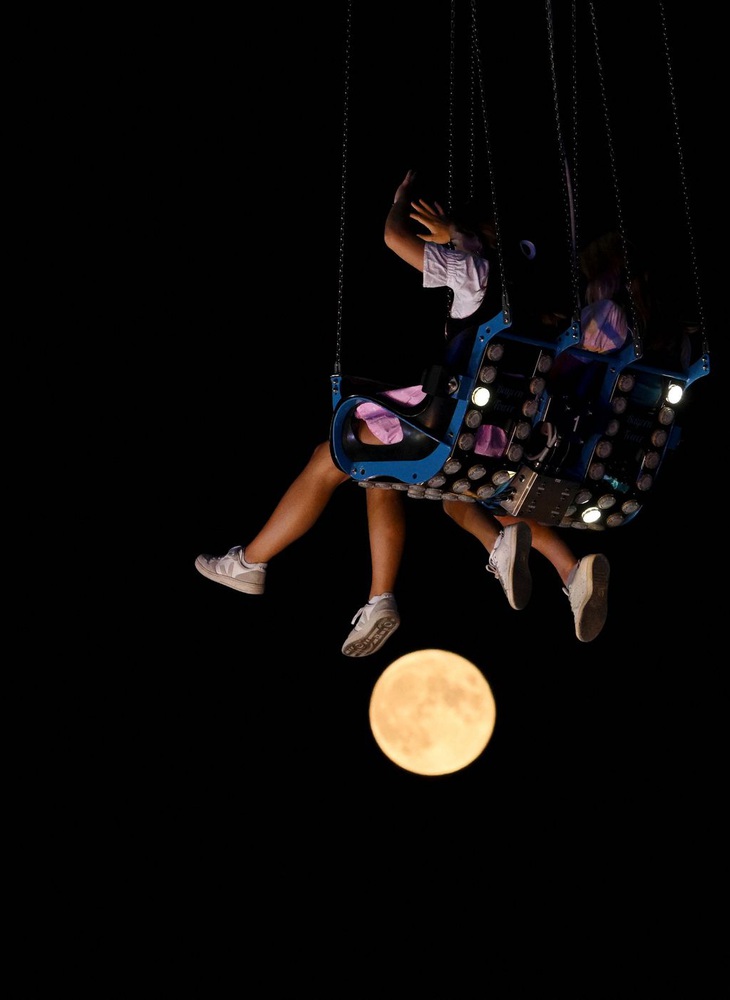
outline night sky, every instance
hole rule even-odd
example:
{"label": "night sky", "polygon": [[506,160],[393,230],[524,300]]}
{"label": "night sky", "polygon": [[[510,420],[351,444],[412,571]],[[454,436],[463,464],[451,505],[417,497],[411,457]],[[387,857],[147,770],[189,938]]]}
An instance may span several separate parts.
{"label": "night sky", "polygon": [[[443,818],[471,844],[488,826],[601,823],[602,830],[657,829],[682,811],[711,826],[720,752],[719,669],[722,564],[716,558],[723,538],[715,518],[720,466],[711,399],[718,396],[718,369],[691,386],[680,447],[664,461],[655,499],[634,522],[613,532],[569,532],[577,555],[602,549],[612,563],[608,623],[594,643],[579,643],[557,574],[533,553],[533,597],[525,611],[513,611],[485,566],[485,553],[429,500],[409,500],[407,548],[396,593],[403,623],[378,653],[352,660],[339,652],[355,613],[368,597],[369,563],[364,490],[352,482],[341,487],[315,529],[269,564],[265,596],[248,597],[199,576],[194,557],[249,541],[330,427],[330,381],[341,331],[342,366],[347,373],[413,384],[441,336],[444,300],[383,245],[383,223],[400,179],[412,167],[431,196],[446,201],[448,189],[449,9],[409,17],[414,5],[353,5],[346,188],[342,188],[344,19],[297,8],[283,20],[257,8],[245,32],[215,20],[169,28],[150,106],[152,248],[164,264],[150,278],[156,294],[155,327],[171,361],[160,392],[167,493],[156,536],[175,578],[156,659],[152,715],[160,719],[150,757],[150,804],[205,843],[231,847],[244,828],[263,839],[273,815],[341,837],[353,825],[389,836]],[[506,228],[550,249],[560,194],[543,5],[532,14],[477,4],[498,205]],[[654,4],[597,4],[627,231],[656,237],[656,248],[686,276],[687,224],[662,83],[666,81]],[[368,710],[372,686],[389,663],[409,651],[432,647],[453,651],[475,662],[492,686],[497,708],[496,730],[484,754],[461,773],[430,779],[404,771],[383,755],[369,731]],[[716,81],[703,24],[691,12],[668,16],[681,133],[710,349],[718,346],[717,254],[721,188],[717,163],[708,155],[707,106]],[[586,143],[581,159],[586,230],[615,219],[590,53],[584,58]],[[455,143],[460,151],[468,124],[458,113]],[[465,157],[459,153],[454,175],[462,186]],[[342,197],[347,212],[340,257]]]}

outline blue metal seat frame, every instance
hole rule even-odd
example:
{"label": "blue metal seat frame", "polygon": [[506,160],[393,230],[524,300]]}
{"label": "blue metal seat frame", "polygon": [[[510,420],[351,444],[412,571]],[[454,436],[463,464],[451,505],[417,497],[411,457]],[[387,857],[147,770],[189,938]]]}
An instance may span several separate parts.
{"label": "blue metal seat frame", "polygon": [[[367,380],[332,375],[333,411],[330,436],[332,454],[337,466],[359,483],[408,489],[411,495],[482,504],[496,513],[518,514],[557,527],[589,527],[596,531],[629,523],[654,494],[656,477],[667,454],[677,446],[681,432],[675,409],[665,401],[670,381],[684,389],[709,372],[709,356],[705,353],[684,371],[643,364],[630,341],[621,351],[602,355],[579,349],[580,327],[573,323],[554,341],[521,335],[500,313],[477,327],[465,370],[445,371],[440,389],[430,393],[419,407],[403,407],[378,395],[390,387]],[[403,440],[395,445],[366,445],[359,441],[352,422],[358,405],[374,401],[399,418],[404,431]],[[508,439],[504,453],[498,457],[477,455],[473,450],[475,431],[482,423],[501,425]],[[550,368],[564,351],[580,362],[580,378],[572,384],[550,379]],[[488,390],[488,399],[481,401],[473,394],[479,388]],[[584,514],[590,509],[595,520],[587,522]]]}

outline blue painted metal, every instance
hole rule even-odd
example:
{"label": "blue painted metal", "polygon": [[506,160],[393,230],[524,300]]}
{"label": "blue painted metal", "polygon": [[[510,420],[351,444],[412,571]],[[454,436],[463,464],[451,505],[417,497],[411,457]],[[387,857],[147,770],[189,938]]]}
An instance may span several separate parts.
{"label": "blue painted metal", "polygon": [[[417,408],[405,409],[378,396],[384,386],[332,375],[333,407],[330,441],[334,461],[354,480],[366,484],[390,485],[450,501],[478,502],[496,513],[514,513],[557,527],[589,527],[596,531],[630,523],[656,492],[655,481],[667,454],[676,448],[681,436],[680,409],[667,404],[665,398],[670,381],[686,388],[711,370],[707,350],[685,370],[674,370],[645,364],[632,343],[616,353],[601,355],[579,349],[580,329],[574,324],[552,341],[521,334],[500,313],[475,329],[473,346],[464,370],[447,371],[446,385]],[[397,445],[367,446],[358,442],[352,424],[356,407],[373,400],[401,418],[405,439]],[[483,457],[473,452],[474,429],[483,423],[500,425],[509,439],[503,456]],[[556,359],[567,352],[577,362],[572,381],[549,376]],[[481,386],[489,390],[489,400],[481,406],[473,401],[473,391]],[[587,525],[584,514],[591,507],[598,520]]]}

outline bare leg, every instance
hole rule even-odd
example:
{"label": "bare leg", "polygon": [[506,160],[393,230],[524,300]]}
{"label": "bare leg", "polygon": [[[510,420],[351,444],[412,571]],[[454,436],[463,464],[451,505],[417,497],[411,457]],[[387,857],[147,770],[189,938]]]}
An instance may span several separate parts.
{"label": "bare leg", "polygon": [[[400,625],[400,617],[393,594],[405,543],[405,519],[404,500],[400,491],[372,486],[366,490],[369,539],[371,559],[371,582],[368,601],[356,614],[351,623],[354,627],[342,647],[343,654],[352,657],[368,656],[378,650]],[[362,421],[356,429],[360,440],[370,444],[382,444]]]}
{"label": "bare leg", "polygon": [[382,489],[374,486],[367,489],[367,508],[371,563],[371,585],[367,603],[358,610],[351,622],[354,627],[347,637],[342,647],[343,654],[352,657],[369,656],[380,648],[400,625],[400,617],[393,592],[401,562],[405,539],[405,515],[403,498],[400,492],[392,489]]}
{"label": "bare leg", "polygon": [[447,515],[466,531],[479,540],[490,556],[486,569],[496,575],[511,606],[519,611],[527,605],[532,591],[532,581],[529,569],[529,561],[531,532],[528,524],[516,524],[504,528],[493,514],[480,505],[446,501],[441,504]]}
{"label": "bare leg", "polygon": [[337,487],[350,478],[337,467],[331,457],[329,442],[324,442],[316,447],[307,465],[290,486],[261,530],[245,547],[245,557],[248,563],[266,563],[302,536],[316,523]]}
{"label": "bare leg", "polygon": [[372,574],[369,599],[384,593],[393,593],[403,553],[405,541],[405,514],[402,492],[392,489],[380,489],[376,487],[371,487],[366,490],[367,496],[367,508]]}
{"label": "bare leg", "polygon": [[[349,480],[349,476],[336,467],[327,441],[316,447],[308,463],[286,492],[262,529],[245,547],[245,557],[248,563],[266,563],[306,533],[318,520],[337,487]],[[367,492],[367,503],[372,571],[370,597],[393,591],[403,552],[405,537],[405,518],[403,500],[398,491],[369,488]],[[380,444],[363,423],[360,431],[364,440]]]}
{"label": "bare leg", "polygon": [[[479,504],[455,502],[442,502],[442,507],[445,513],[461,527],[479,540],[490,554],[501,529],[500,522],[502,518],[498,519]],[[516,523],[517,519],[511,519]]]}
{"label": "bare leg", "polygon": [[[375,487],[366,489],[368,525],[371,560],[371,583],[369,600],[376,596],[394,591],[405,543],[405,520],[404,501],[400,491]],[[384,444],[372,432],[364,421],[357,420],[354,424],[357,436],[362,443],[378,445]]]}

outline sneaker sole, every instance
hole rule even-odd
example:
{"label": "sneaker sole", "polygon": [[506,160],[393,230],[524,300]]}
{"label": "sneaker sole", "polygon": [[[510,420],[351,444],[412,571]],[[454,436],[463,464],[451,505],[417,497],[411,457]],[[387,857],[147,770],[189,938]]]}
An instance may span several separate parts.
{"label": "sneaker sole", "polygon": [[208,568],[206,564],[198,558],[195,563],[196,569],[203,575],[214,582],[218,583],[243,593],[259,595],[264,593],[264,584],[241,580],[218,574]]}
{"label": "sneaker sole", "polygon": [[605,556],[599,554],[593,559],[591,577],[592,586],[590,595],[582,610],[579,621],[576,621],[576,635],[581,642],[589,642],[596,638],[605,624],[607,616],[607,597],[610,569],[609,562]]}
{"label": "sneaker sole", "polygon": [[509,603],[516,610],[523,610],[529,602],[532,592],[532,580],[529,568],[529,558],[532,540],[531,530],[527,524],[520,522],[517,526],[517,541],[515,553],[515,564],[513,572],[513,601]]}
{"label": "sneaker sole", "polygon": [[366,635],[351,642],[346,642],[342,649],[344,655],[352,657],[360,657],[370,655],[378,650],[399,626],[400,620],[393,617],[383,617],[377,621]]}

